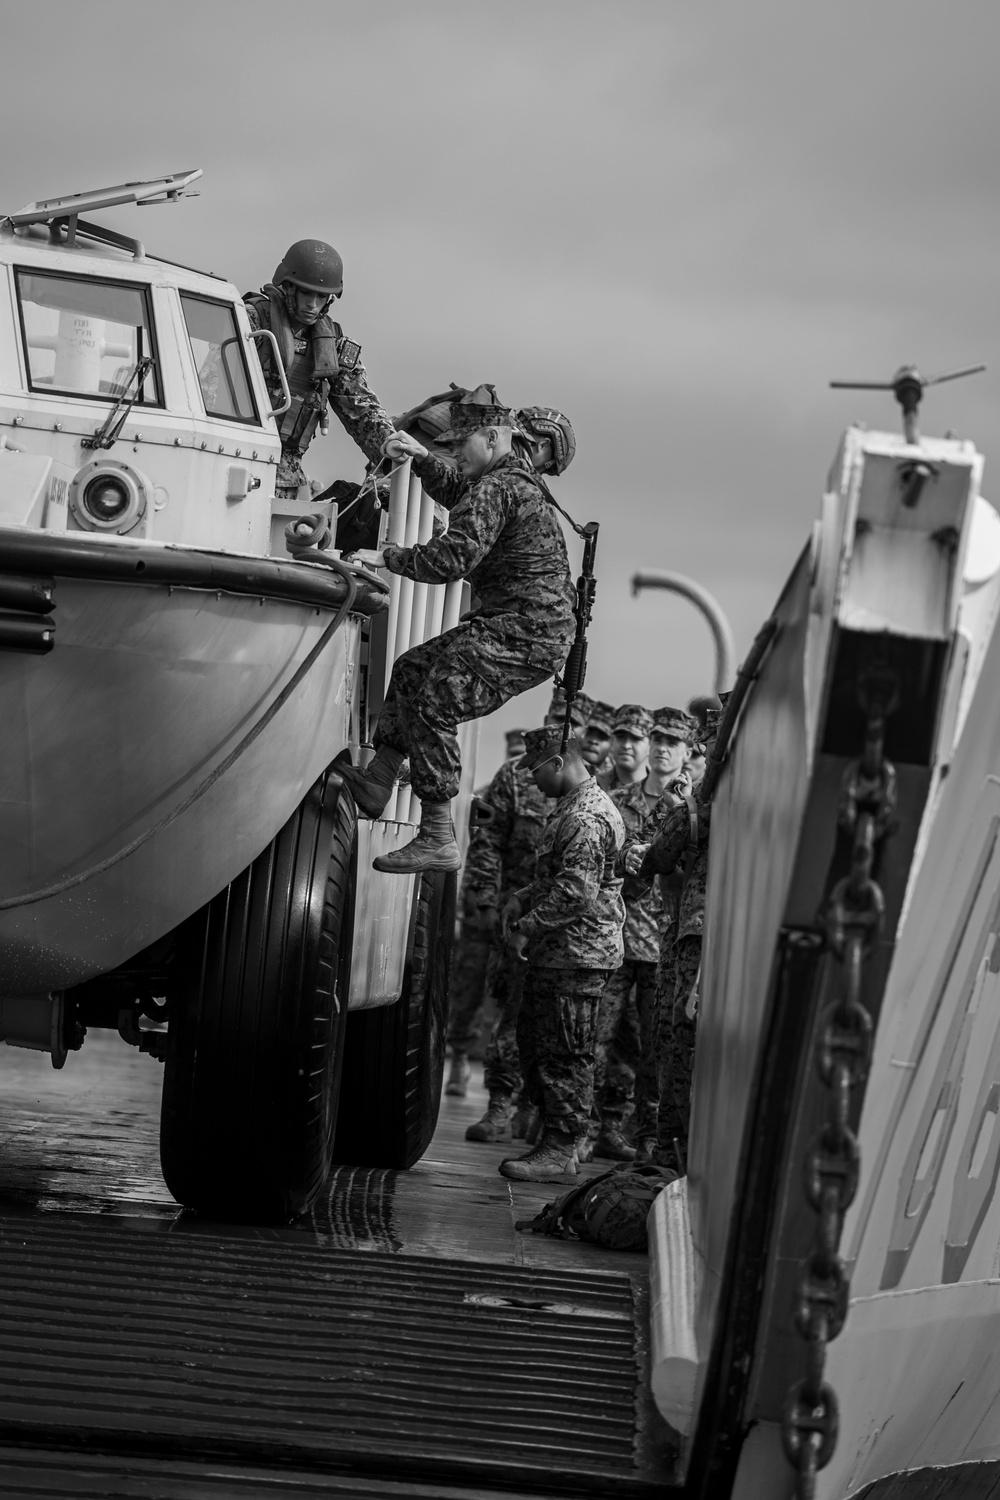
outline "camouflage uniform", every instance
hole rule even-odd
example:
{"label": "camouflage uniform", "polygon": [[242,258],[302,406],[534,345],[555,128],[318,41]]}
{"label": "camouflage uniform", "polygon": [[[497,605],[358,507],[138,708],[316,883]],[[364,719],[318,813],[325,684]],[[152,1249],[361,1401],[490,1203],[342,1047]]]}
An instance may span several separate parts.
{"label": "camouflage uniform", "polygon": [[460,756],[455,730],[459,723],[490,714],[513,697],[548,679],[562,666],[574,635],[574,593],[565,544],[555,509],[530,466],[512,455],[499,459],[488,472],[469,483],[454,468],[430,456],[413,462],[429,494],[450,511],[449,531],[415,547],[385,549],[386,566],[394,573],[422,582],[439,583],[468,578],[479,601],[470,615],[453,629],[405,653],[396,661],[373,741],[409,755],[413,789],[423,802],[450,802],[459,788]]}
{"label": "camouflage uniform", "polygon": [[686,803],[665,815],[644,859],[640,872],[641,876],[669,875],[680,868],[684,873],[674,934],[664,942],[657,974],[659,1017],[656,1052],[660,1092],[656,1143],[659,1151],[670,1153],[676,1144],[682,1171],[686,1161],[691,1087],[697,1019],[696,983],[700,967],[709,851],[709,809],[699,805],[697,844],[690,844],[690,813]]}
{"label": "camouflage uniform", "polygon": [[[482,800],[493,812],[492,819],[477,826],[470,842],[465,877],[472,905],[501,908],[508,895],[530,884],[534,878],[537,853],[547,817],[556,804],[539,790],[530,771],[520,769],[510,760],[500,767]],[[497,1004],[497,1017],[486,1054],[485,1083],[489,1093],[512,1097],[522,1088],[516,1030],[524,983],[524,965],[513,961],[505,948],[495,948],[490,955],[486,983]]]}
{"label": "camouflage uniform", "polygon": [[[656,1058],[656,973],[661,944],[671,920],[669,906],[665,906],[658,881],[648,882],[626,875],[623,890],[626,912],[623,934],[624,956],[622,967],[610,976],[600,1007],[595,1074],[597,1108],[603,1128],[620,1130],[633,1080],[635,1085],[636,1137],[640,1140],[655,1138],[658,1093]],[[627,845],[648,840],[657,823],[678,801],[667,791],[651,808],[641,783],[634,783],[610,793],[625,823]],[[629,1001],[633,991],[638,1027],[638,1044],[632,1069],[628,1069],[630,1033]],[[618,1037],[620,1041],[617,1059],[609,1057],[609,1048]]]}
{"label": "camouflage uniform", "polygon": [[449,1012],[447,1044],[453,1053],[480,1055],[476,1050],[481,1036],[483,1014],[487,985],[487,972],[493,944],[480,931],[475,900],[469,886],[469,876],[466,868],[461,885],[459,904],[461,915],[460,927],[451,962],[449,988]]}
{"label": "camouflage uniform", "polygon": [[[518,927],[527,937],[527,972],[517,1031],[527,1099],[543,1108],[546,1130],[580,1139],[587,1133],[593,1101],[594,1046],[600,998],[608,973],[620,967],[623,953],[622,932],[625,913],[615,862],[625,838],[620,812],[591,779],[559,799],[540,843],[536,878],[528,888],[517,893],[523,910]],[[551,732],[555,754],[559,748],[558,731]]]}
{"label": "camouflage uniform", "polygon": [[[270,285],[244,299],[252,328],[271,330],[277,337],[293,403],[287,412],[276,418],[282,446],[275,487],[280,495],[293,495],[308,481],[300,462],[329,406],[346,430],[373,463],[381,458],[383,445],[395,427],[367,383],[366,372],[360,361],[360,346],[345,337],[340,325],[324,315],[313,325],[293,332],[286,298],[280,289]],[[268,392],[276,405],[283,399],[271,344],[258,341],[257,348]]]}

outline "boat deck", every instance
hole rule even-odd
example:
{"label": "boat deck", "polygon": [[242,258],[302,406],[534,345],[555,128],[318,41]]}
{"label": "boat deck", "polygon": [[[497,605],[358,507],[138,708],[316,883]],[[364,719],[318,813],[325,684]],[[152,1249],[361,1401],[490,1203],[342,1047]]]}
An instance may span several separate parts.
{"label": "boat deck", "polygon": [[646,1258],[517,1231],[513,1225],[563,1190],[559,1185],[512,1184],[495,1170],[510,1147],[468,1144],[463,1130],[486,1106],[479,1070],[466,1100],[444,1099],[439,1127],[427,1157],[408,1173],[338,1167],[310,1217],[283,1228],[213,1224],[179,1211],[159,1179],[157,1141],[159,1065],[98,1032],[58,1075],[44,1056],[0,1047],[0,1445],[0,1490],[36,1495],[134,1495],[371,1494],[424,1496],[658,1493],[671,1484],[672,1437],[648,1399]]}

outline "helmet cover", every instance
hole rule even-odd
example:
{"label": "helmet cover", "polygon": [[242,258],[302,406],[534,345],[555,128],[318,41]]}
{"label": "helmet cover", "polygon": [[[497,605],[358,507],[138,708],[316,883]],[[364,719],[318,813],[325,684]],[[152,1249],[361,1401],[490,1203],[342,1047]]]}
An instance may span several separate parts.
{"label": "helmet cover", "polygon": [[290,247],[274,272],[273,282],[277,287],[288,281],[305,290],[324,294],[329,297],[339,297],[343,290],[343,262],[338,252],[326,242],[310,239],[298,241]]}

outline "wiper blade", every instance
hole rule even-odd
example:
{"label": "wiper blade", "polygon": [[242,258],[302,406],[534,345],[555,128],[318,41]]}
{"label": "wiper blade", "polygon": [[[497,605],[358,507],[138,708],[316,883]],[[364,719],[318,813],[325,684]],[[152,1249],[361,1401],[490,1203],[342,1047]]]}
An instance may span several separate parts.
{"label": "wiper blade", "polygon": [[[154,363],[153,356],[145,355],[139,357],[124,384],[117,400],[103,424],[92,437],[86,437],[81,440],[81,447],[89,449],[110,449],[119,436],[133,406]],[[128,394],[134,385],[133,395]]]}

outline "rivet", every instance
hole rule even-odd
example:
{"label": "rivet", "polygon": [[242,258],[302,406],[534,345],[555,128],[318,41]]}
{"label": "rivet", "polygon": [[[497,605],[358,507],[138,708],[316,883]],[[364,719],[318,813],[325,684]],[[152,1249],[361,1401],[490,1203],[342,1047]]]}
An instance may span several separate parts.
{"label": "rivet", "polygon": [[15,416],[12,420],[12,425],[16,427],[21,425],[23,421],[23,418],[19,416]]}
{"label": "rivet", "polygon": [[218,446],[218,453],[223,454],[225,450],[224,445],[220,443]]}
{"label": "rivet", "polygon": [[63,423],[58,421],[54,423],[53,431],[62,431]]}
{"label": "rivet", "polygon": [[256,460],[258,457],[258,450],[253,450],[252,453],[252,458]]}
{"label": "rivet", "polygon": [[208,445],[206,441],[202,441],[200,445],[201,450],[203,451],[207,449]]}
{"label": "rivet", "polygon": [[175,437],[173,441],[175,446],[181,447],[182,441],[180,437]]}
{"label": "rivet", "polygon": [[242,450],[238,448],[235,451],[235,457],[242,457]]}

